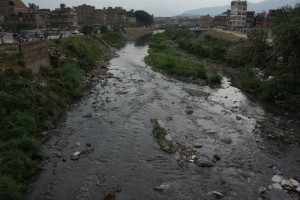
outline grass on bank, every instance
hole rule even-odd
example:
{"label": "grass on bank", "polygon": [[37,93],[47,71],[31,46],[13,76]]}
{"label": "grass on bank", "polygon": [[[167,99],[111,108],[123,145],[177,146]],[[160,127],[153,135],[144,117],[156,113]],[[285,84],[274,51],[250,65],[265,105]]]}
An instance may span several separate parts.
{"label": "grass on bank", "polygon": [[162,70],[168,74],[175,77],[182,78],[194,78],[207,79],[206,72],[205,68],[199,63],[184,58],[179,54],[170,48],[167,43],[168,43],[167,39],[161,34],[156,34],[153,38],[150,45],[149,55],[146,59],[147,62],[156,69]]}

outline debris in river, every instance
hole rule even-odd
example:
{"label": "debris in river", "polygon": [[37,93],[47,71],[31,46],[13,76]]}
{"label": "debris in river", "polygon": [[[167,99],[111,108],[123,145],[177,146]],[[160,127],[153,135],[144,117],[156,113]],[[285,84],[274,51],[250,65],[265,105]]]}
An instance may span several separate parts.
{"label": "debris in river", "polygon": [[72,160],[78,160],[80,157],[81,151],[76,151],[78,152],[73,153],[71,157]]}
{"label": "debris in river", "polygon": [[168,188],[169,190],[169,186],[170,187],[168,183],[162,183],[161,185],[153,187],[153,189],[160,192],[165,192]]}
{"label": "debris in river", "polygon": [[211,191],[213,192],[208,192],[207,195],[208,196],[214,197],[220,199],[221,199],[225,196],[221,193],[216,191]]}
{"label": "debris in river", "polygon": [[193,114],[193,110],[188,110],[185,112],[189,115],[192,115]]}
{"label": "debris in river", "polygon": [[92,114],[91,113],[87,113],[83,115],[82,116],[82,117],[89,118],[93,117],[92,116]]}
{"label": "debris in river", "polygon": [[105,191],[107,192],[103,192],[103,200],[115,200],[116,198],[116,192],[112,191]]}
{"label": "debris in river", "polygon": [[214,159],[218,161],[222,160],[221,159],[221,156],[216,154],[215,156],[214,154]]}

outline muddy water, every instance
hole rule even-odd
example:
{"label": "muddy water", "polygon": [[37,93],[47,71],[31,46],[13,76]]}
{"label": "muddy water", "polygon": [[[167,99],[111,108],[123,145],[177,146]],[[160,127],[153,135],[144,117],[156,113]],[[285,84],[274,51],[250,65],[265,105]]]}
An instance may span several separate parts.
{"label": "muddy water", "polygon": [[[143,58],[147,55],[147,46],[138,47],[129,44],[118,52],[119,57],[111,60],[110,71],[115,77],[101,82],[77,106],[68,113],[65,121],[56,129],[49,132],[52,136],[45,145],[46,152],[50,155],[49,162],[45,164],[45,169],[32,185],[27,200],[42,200],[46,199],[59,200],[98,200],[103,198],[102,193],[106,191],[117,191],[115,199],[126,200],[159,199],[183,200],[190,199],[212,199],[205,194],[211,191],[219,191],[225,195],[224,199],[245,200],[251,200],[258,199],[258,190],[262,185],[269,186],[274,172],[266,165],[270,164],[281,167],[287,177],[299,174],[300,167],[297,158],[299,148],[295,147],[282,150],[278,147],[263,141],[255,129],[257,119],[263,119],[266,114],[262,107],[253,103],[238,89],[231,86],[228,79],[224,77],[222,87],[213,89],[208,87],[184,83],[174,80],[154,71],[143,62]],[[221,158],[212,168],[202,168],[197,166],[192,162],[179,165],[175,156],[162,151],[151,134],[152,126],[150,118],[162,119],[174,141],[180,142],[191,147],[196,143],[204,146],[196,150],[203,156],[213,161],[213,155],[219,154]],[[86,144],[91,147],[77,160],[71,160],[70,156],[77,151],[87,150]],[[156,191],[152,188],[166,182],[170,187],[162,193]],[[193,110],[192,116],[185,113],[188,109]],[[272,199],[283,199],[278,195],[273,195]]]}

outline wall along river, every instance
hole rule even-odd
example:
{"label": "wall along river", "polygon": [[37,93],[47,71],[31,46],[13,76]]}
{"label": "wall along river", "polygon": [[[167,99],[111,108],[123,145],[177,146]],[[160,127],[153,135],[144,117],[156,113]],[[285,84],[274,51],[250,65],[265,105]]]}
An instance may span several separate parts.
{"label": "wall along river", "polygon": [[[224,195],[223,199],[238,200],[255,200],[259,198],[259,189],[263,186],[267,188],[268,195],[272,200],[293,199],[282,190],[269,190],[268,186],[273,184],[271,179],[274,174],[273,166],[280,170],[287,179],[300,175],[299,146],[290,146],[284,149],[260,138],[256,120],[263,120],[265,116],[269,115],[260,105],[251,101],[238,89],[230,85],[230,80],[224,76],[222,86],[217,88],[186,83],[170,78],[152,70],[143,60],[148,50],[148,46],[136,46],[130,43],[116,53],[120,56],[111,60],[109,68],[114,77],[99,82],[73,109],[68,112],[64,121],[54,129],[48,132],[51,136],[44,146],[49,159],[39,177],[30,186],[30,191],[27,200],[98,200],[103,199],[103,194],[116,195],[116,199],[125,200],[157,200],[161,199],[180,200],[193,200],[212,199],[216,198],[207,194],[212,191],[218,191]],[[167,128],[169,133],[173,140],[197,151],[198,155],[214,162],[214,166],[209,168],[196,166],[194,162],[181,162],[176,155],[169,154],[161,150],[152,134],[153,124],[150,120],[154,118],[161,119]],[[157,191],[152,188],[163,184],[165,191]],[[70,156],[76,152],[82,152],[73,161]],[[186,114],[188,109],[194,112],[190,115]],[[220,160],[216,159],[215,155],[219,156]]]}

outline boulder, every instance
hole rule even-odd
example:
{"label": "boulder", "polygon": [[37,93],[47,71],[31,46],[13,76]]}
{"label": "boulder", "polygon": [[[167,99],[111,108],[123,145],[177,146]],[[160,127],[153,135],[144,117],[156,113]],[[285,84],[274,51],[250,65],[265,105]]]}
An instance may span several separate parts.
{"label": "boulder", "polygon": [[281,183],[281,182],[283,179],[283,177],[278,175],[274,175],[272,178],[272,181],[276,183]]}

